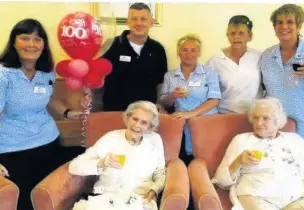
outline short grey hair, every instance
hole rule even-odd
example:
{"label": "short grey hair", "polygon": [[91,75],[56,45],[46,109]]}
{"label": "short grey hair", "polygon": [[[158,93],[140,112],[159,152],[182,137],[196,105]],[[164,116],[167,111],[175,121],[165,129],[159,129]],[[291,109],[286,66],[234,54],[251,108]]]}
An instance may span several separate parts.
{"label": "short grey hair", "polygon": [[272,12],[270,19],[273,25],[274,28],[275,26],[277,21],[277,17],[281,15],[293,15],[295,16],[295,20],[298,27],[298,28],[302,28],[301,27],[304,21],[304,13],[302,7],[299,6],[295,4],[286,4],[284,5]]}
{"label": "short grey hair", "polygon": [[185,35],[178,39],[177,44],[177,53],[178,53],[181,47],[185,41],[190,40],[195,41],[197,44],[199,49],[201,50],[201,48],[202,42],[200,38],[197,34],[193,33],[189,33]]}
{"label": "short grey hair", "polygon": [[152,119],[150,123],[151,123],[150,130],[155,131],[156,131],[159,123],[159,113],[155,104],[151,102],[147,101],[137,101],[135,102],[130,104],[127,108],[123,115],[125,124],[126,122],[132,115],[135,110],[140,109],[149,113],[152,115]]}
{"label": "short grey hair", "polygon": [[248,119],[251,124],[252,124],[253,119],[253,115],[256,108],[261,108],[261,107],[270,109],[270,113],[275,119],[279,129],[283,128],[284,126],[287,122],[287,116],[280,101],[276,98],[271,97],[267,97],[267,98],[256,100],[255,102],[250,108],[248,112]]}

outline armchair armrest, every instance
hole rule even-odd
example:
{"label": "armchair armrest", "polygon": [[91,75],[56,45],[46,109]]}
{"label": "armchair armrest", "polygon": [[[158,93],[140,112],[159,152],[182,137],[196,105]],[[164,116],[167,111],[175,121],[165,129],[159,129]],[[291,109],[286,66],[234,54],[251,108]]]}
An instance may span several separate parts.
{"label": "armchair armrest", "polygon": [[11,181],[1,176],[0,177],[0,209],[11,210],[15,210],[17,207],[18,198],[19,194],[19,188]]}
{"label": "armchair armrest", "polygon": [[191,186],[191,190],[195,207],[196,209],[203,210],[201,209],[208,210],[222,210],[222,208],[220,200],[218,195],[212,183],[211,182],[206,164],[203,160],[198,159],[194,159],[190,164],[188,167],[189,177]]}
{"label": "armchair armrest", "polygon": [[166,182],[161,200],[161,205],[160,209],[163,210],[186,210],[189,204],[189,194],[190,190],[189,179],[188,175],[187,168],[183,162],[179,159],[175,159],[175,160],[170,161],[167,166],[167,173]]}
{"label": "armchair armrest", "polygon": [[31,193],[32,202],[35,210],[70,210],[82,192],[84,192],[88,187],[90,181],[89,177],[71,175],[68,170],[69,163],[66,163],[54,171],[38,184],[34,188]]}

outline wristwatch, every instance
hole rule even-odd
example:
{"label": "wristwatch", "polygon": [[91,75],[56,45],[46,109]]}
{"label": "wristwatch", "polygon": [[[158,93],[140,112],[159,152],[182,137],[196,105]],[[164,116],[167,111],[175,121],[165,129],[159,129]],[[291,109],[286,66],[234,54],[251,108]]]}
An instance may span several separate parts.
{"label": "wristwatch", "polygon": [[63,114],[64,118],[68,118],[68,112],[73,111],[70,109],[66,109]]}

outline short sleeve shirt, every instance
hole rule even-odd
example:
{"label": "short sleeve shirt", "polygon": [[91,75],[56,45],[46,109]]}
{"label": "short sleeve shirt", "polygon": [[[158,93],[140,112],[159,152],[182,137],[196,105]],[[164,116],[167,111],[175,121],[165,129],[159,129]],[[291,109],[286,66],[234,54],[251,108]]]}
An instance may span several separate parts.
{"label": "short sleeve shirt", "polygon": [[304,63],[304,41],[300,38],[296,52],[293,57],[284,64],[283,65],[280,49],[280,45],[276,45],[272,47],[267,49],[262,55],[261,60],[261,69],[263,82],[266,88],[267,95],[279,99],[283,106],[288,116],[296,120],[297,127],[296,131],[300,136],[304,137],[304,79],[294,74],[294,70],[292,68],[292,63]]}
{"label": "short sleeve shirt", "polygon": [[0,111],[1,115],[0,120],[0,153],[19,151],[36,147],[49,143],[57,138],[59,134],[57,127],[54,120],[49,114],[46,108],[47,105],[53,92],[53,85],[55,82],[55,72],[46,73],[41,71],[37,71],[31,82],[28,79],[20,68],[7,68],[0,65]]}
{"label": "short sleeve shirt", "polygon": [[[181,69],[179,68],[175,70],[167,72],[165,75],[164,82],[161,93],[161,100],[162,100],[174,91],[175,88],[179,87],[184,88],[188,90],[188,95],[185,97],[176,99],[174,105],[177,111],[188,111],[194,109],[198,107],[209,99],[221,99],[221,94],[219,84],[218,76],[217,72],[209,67],[206,67],[202,65],[197,65],[194,71],[190,75],[188,79],[184,77]],[[204,113],[205,115],[218,113],[217,107],[214,107],[206,113]]]}
{"label": "short sleeve shirt", "polygon": [[246,113],[248,110],[250,104],[255,100],[261,98],[262,94],[261,77],[259,62],[261,53],[251,49],[247,49],[247,50],[244,54],[239,61],[239,65],[226,56],[222,50],[219,54],[211,58],[206,64],[206,66],[209,66],[215,69],[219,75],[220,85],[221,90],[222,94],[222,98],[219,105],[219,113],[229,113],[233,112],[240,113]]}
{"label": "short sleeve shirt", "polygon": [[157,101],[157,86],[163,83],[164,75],[167,71],[167,60],[164,48],[160,43],[148,37],[141,50],[140,55],[137,53],[131,45],[127,37],[130,31],[126,30],[119,36],[115,38],[109,50],[105,53],[103,57],[111,61],[113,68],[111,73],[105,78],[103,102],[104,106],[104,111],[123,111],[132,103],[139,100],[144,100],[156,103]]}

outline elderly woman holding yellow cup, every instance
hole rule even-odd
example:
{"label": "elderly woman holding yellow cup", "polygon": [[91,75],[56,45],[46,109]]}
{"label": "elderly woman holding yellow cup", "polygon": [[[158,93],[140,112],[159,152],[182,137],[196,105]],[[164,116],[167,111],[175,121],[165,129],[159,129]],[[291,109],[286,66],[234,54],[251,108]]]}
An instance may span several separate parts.
{"label": "elderly woman holding yellow cup", "polygon": [[279,100],[275,98],[264,98],[256,101],[254,105],[250,108],[248,115],[249,122],[253,124],[253,132],[240,134],[234,137],[227,149],[226,153],[212,181],[220,187],[224,189],[230,189],[230,198],[236,209],[241,210],[281,210],[304,209],[304,141],[298,134],[278,131],[286,124],[287,119],[286,115]]}
{"label": "elderly woman holding yellow cup", "polygon": [[139,101],[130,104],[124,114],[124,118],[126,129],[111,131],[100,138],[95,145],[87,149],[85,153],[75,158],[69,165],[69,170],[71,174],[83,176],[94,175],[98,175],[100,179],[95,183],[93,192],[87,199],[82,199],[75,204],[73,210],[97,210],[101,209],[105,210],[109,209],[114,210],[130,209],[135,210],[157,210],[156,199],[159,192],[163,189],[165,182],[165,160],[163,144],[161,137],[155,131],[159,122],[159,115],[156,105],[147,101]]}

